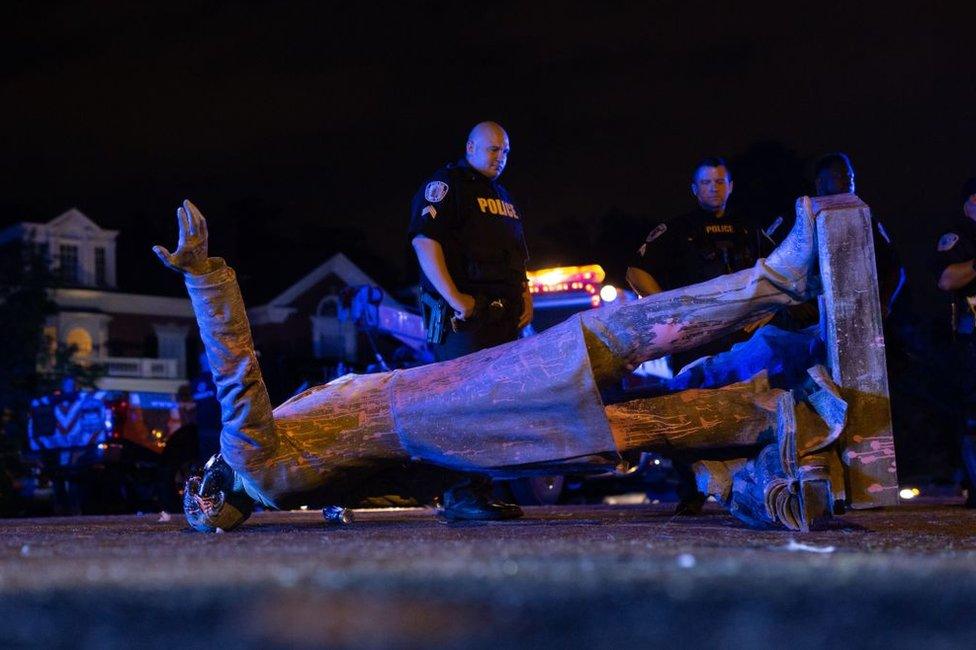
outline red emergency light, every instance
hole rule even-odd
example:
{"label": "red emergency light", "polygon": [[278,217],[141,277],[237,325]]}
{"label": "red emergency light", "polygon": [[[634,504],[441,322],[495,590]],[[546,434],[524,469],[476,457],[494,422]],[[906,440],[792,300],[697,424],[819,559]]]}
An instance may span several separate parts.
{"label": "red emergency light", "polygon": [[572,291],[584,291],[590,294],[598,294],[600,285],[605,277],[605,273],[600,265],[593,265],[554,267],[541,269],[527,272],[530,293],[537,294]]}

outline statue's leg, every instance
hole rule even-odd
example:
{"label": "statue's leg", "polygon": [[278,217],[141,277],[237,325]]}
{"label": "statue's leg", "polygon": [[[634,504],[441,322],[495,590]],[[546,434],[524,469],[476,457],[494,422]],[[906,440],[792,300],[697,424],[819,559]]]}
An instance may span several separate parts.
{"label": "statue's leg", "polygon": [[694,389],[659,397],[634,400],[605,407],[614,441],[621,452],[642,451],[681,452],[736,448],[751,448],[774,441],[776,396],[783,391],[770,391],[766,373],[760,373],[749,380],[717,389]]}
{"label": "statue's leg", "polygon": [[833,446],[846,423],[846,405],[823,366],[810,368],[808,381],[794,392],[770,388],[765,371],[748,380],[719,389],[693,389],[661,397],[635,400],[605,407],[615,442],[621,452],[648,451],[705,455],[721,449],[726,460],[700,460],[693,465],[699,489],[723,502],[734,516],[753,527],[805,530],[832,515],[834,499],[832,485],[844,477],[832,475],[831,456],[837,454]]}
{"label": "statue's leg", "polygon": [[809,199],[801,199],[797,205],[797,218],[793,228],[781,245],[767,259],[760,259],[754,267],[702,283],[649,296],[633,302],[580,314],[581,321],[586,331],[591,363],[598,385],[607,386],[618,380],[628,368],[647,360],[690,349],[736,330],[785,306],[805,301],[815,291],[812,275],[815,256],[814,224]]}

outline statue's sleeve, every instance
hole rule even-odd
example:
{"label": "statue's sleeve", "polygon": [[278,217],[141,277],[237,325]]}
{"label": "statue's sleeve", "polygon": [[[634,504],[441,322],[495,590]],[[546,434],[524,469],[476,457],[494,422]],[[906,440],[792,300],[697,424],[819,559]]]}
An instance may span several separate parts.
{"label": "statue's sleeve", "polygon": [[228,464],[237,471],[250,474],[261,467],[275,452],[278,442],[271,404],[256,357],[244,304],[234,271],[219,258],[210,258],[210,272],[202,275],[185,274],[185,281],[215,383],[222,416],[221,451]]}

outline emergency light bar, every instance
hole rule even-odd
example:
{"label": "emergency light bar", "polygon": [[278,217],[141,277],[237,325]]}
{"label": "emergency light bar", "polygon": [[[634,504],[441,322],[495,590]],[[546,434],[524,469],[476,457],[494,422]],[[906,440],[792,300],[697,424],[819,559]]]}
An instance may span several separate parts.
{"label": "emergency light bar", "polygon": [[530,293],[534,294],[569,291],[585,291],[591,294],[597,294],[600,290],[599,286],[605,278],[605,273],[600,265],[592,264],[593,265],[554,267],[527,272]]}

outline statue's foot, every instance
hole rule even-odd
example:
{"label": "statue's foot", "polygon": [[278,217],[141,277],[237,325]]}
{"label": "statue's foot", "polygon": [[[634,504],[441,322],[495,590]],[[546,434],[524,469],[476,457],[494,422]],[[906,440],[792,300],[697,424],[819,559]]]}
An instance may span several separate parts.
{"label": "statue's foot", "polygon": [[804,301],[816,293],[817,288],[814,278],[814,267],[816,256],[816,244],[815,223],[811,199],[805,196],[799,198],[796,203],[796,218],[792,228],[783,241],[765,260],[765,266],[771,273],[771,279],[778,287]]}
{"label": "statue's foot", "polygon": [[811,455],[801,465],[797,450],[797,426],[796,409],[791,392],[781,396],[777,405],[777,442],[767,446],[734,475],[729,506],[730,513],[751,527],[760,529],[779,528],[804,532],[830,518],[833,512],[833,498],[827,469],[814,462],[816,457]]}
{"label": "statue's foot", "polygon": [[254,502],[244,491],[241,482],[234,471],[222,458],[220,454],[216,454],[206,464],[203,473],[191,476],[187,480],[184,487],[183,503],[185,516],[191,527],[202,532],[230,531],[242,524],[253,512]]}

